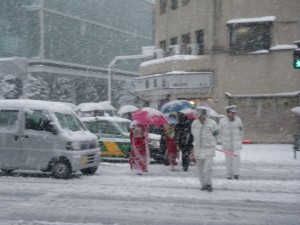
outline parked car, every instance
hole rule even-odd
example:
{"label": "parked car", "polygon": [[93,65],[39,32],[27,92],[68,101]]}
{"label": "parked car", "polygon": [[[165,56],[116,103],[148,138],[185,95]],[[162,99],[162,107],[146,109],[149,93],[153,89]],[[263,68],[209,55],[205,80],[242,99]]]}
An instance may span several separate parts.
{"label": "parked car", "polygon": [[[129,127],[131,120],[119,117],[115,117],[107,116],[100,117],[96,116],[97,117],[82,117],[81,119],[89,130],[93,133],[96,134],[99,140],[99,146],[101,150],[102,157],[125,158],[129,158],[130,148]],[[155,161],[158,157],[160,146],[160,135],[156,134],[149,133],[150,142],[149,145],[150,155]]]}
{"label": "parked car", "polygon": [[101,156],[99,150],[97,137],[86,129],[75,113],[70,107],[60,103],[34,100],[0,100],[0,169],[6,173],[10,173],[14,170],[18,169],[25,170],[40,170],[46,172],[51,172],[57,178],[68,178],[74,172],[80,171],[84,174],[94,174],[99,166]]}
{"label": "parked car", "polygon": [[81,116],[82,117],[86,117],[103,116],[107,115],[111,116],[115,116],[116,114],[116,109],[111,105],[109,101],[104,101],[102,102],[96,102],[98,103],[92,102],[88,102],[79,104],[76,108],[76,109]]}

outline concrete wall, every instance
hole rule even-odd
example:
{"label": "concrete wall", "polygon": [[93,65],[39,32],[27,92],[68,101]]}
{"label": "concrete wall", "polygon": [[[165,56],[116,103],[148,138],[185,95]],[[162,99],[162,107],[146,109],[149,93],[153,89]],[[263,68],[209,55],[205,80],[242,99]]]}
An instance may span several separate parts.
{"label": "concrete wall", "polygon": [[[234,96],[243,95],[247,96],[262,95],[275,95],[279,93],[291,93],[300,91],[300,70],[293,69],[293,48],[286,48],[279,50],[272,50],[272,47],[280,45],[293,45],[295,41],[300,40],[300,4],[299,0],[212,0],[192,0],[184,7],[179,0],[177,10],[170,9],[171,1],[167,1],[169,5],[167,13],[161,15],[158,7],[156,12],[155,25],[155,39],[156,47],[159,48],[159,42],[165,40],[169,43],[170,38],[177,37],[181,45],[181,34],[191,33],[191,43],[195,43],[195,31],[204,30],[204,55],[196,57],[192,60],[178,60],[177,56],[170,57],[142,64],[140,71],[143,76],[166,73],[173,71],[208,71],[213,72],[213,87],[210,93],[195,93],[189,97],[202,98],[212,98],[211,104],[220,114],[225,114],[224,107],[230,103],[236,103],[225,96],[226,91]],[[293,135],[299,123],[299,118],[289,109],[300,104],[299,96],[294,99],[290,95],[287,106],[278,104],[278,99],[269,97],[270,104],[264,105],[256,97],[257,104],[249,106],[237,101],[240,116],[244,121],[246,129],[246,137],[259,142],[290,142]],[[271,45],[269,51],[261,54],[246,54],[234,55],[230,54],[230,34],[227,22],[232,19],[266,17],[267,16],[275,16],[276,18],[271,27]],[[182,91],[170,90],[171,100],[185,96]],[[140,94],[150,101],[153,94],[149,93]],[[166,94],[168,89],[160,92]],[[159,1],[155,2],[159,7]]]}

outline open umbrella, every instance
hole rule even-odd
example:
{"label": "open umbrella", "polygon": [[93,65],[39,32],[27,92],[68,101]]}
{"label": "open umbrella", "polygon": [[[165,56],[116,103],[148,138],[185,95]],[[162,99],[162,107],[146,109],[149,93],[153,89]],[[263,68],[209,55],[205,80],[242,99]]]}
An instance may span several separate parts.
{"label": "open umbrella", "polygon": [[115,108],[111,105],[110,101],[102,101],[98,103],[100,104],[99,105],[105,110],[113,110],[113,111],[117,109]]}
{"label": "open umbrella", "polygon": [[168,102],[163,105],[161,109],[161,112],[164,114],[175,112],[179,112],[180,111],[188,108],[192,108],[194,106],[186,100],[174,100],[169,102]]}
{"label": "open umbrella", "polygon": [[137,107],[133,105],[124,105],[123,107],[122,105],[118,111],[118,113],[119,115],[127,113],[133,112],[139,109],[137,108],[139,107]]}
{"label": "open umbrella", "polygon": [[211,117],[219,117],[219,114],[214,110],[208,107],[203,106],[199,106],[195,108],[199,110],[203,109],[207,110],[207,115]]}
{"label": "open umbrella", "polygon": [[143,124],[154,125],[159,126],[164,124],[167,123],[167,118],[159,111],[153,108],[149,107],[144,107],[144,108],[136,110],[137,111],[132,112],[132,119],[138,121],[138,122]]}
{"label": "open umbrella", "polygon": [[174,124],[174,125],[178,123],[177,119],[175,118],[177,117],[170,117],[170,115],[167,119],[168,123],[170,124]]}
{"label": "open umbrella", "polygon": [[194,109],[188,108],[180,111],[180,112],[184,114],[189,118],[187,119],[196,119],[197,117],[197,113]]}

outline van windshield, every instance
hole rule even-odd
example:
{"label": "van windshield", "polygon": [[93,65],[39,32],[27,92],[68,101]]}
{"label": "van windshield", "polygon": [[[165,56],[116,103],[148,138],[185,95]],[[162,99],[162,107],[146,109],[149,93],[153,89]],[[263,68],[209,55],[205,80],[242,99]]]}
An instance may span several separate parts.
{"label": "van windshield", "polygon": [[88,129],[93,133],[97,133],[113,135],[120,135],[120,133],[118,129],[109,121],[93,121],[91,122],[87,122],[85,123]]}
{"label": "van windshield", "polygon": [[5,129],[10,128],[16,128],[18,115],[18,111],[16,110],[0,110],[0,129],[3,128]]}
{"label": "van windshield", "polygon": [[123,133],[129,133],[129,128],[130,122],[116,122],[118,126],[121,130]]}
{"label": "van windshield", "polygon": [[55,113],[56,116],[59,121],[60,124],[63,129],[66,129],[74,131],[78,131],[85,130],[85,129],[81,122],[77,119],[75,115],[70,114],[58,113],[59,112]]}

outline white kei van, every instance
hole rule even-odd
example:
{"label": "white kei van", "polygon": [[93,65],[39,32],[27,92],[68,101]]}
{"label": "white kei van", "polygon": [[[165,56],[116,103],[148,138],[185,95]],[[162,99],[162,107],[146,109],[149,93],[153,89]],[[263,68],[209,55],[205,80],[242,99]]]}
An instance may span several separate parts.
{"label": "white kei van", "polygon": [[51,172],[57,178],[68,178],[74,172],[80,171],[84,174],[94,174],[99,166],[101,157],[96,136],[87,130],[71,108],[63,103],[34,100],[17,100],[0,100],[0,169],[6,173],[10,173],[14,170],[18,169],[23,170],[40,170],[46,172]]}

